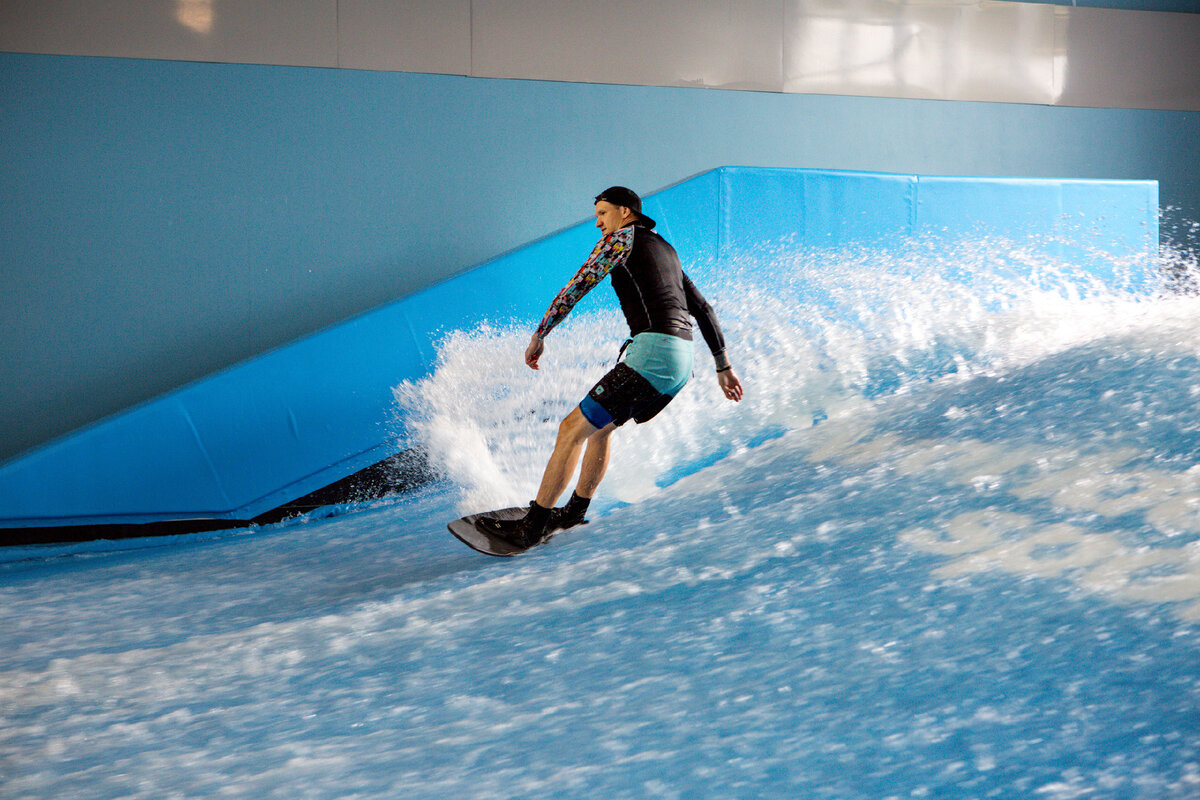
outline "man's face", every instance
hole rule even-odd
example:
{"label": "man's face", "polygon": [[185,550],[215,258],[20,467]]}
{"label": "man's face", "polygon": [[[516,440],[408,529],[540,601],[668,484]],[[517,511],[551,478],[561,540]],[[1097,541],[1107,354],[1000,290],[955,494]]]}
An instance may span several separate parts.
{"label": "man's face", "polygon": [[623,227],[635,218],[631,209],[621,206],[617,206],[605,200],[600,200],[595,203],[596,226],[606,235],[613,233]]}

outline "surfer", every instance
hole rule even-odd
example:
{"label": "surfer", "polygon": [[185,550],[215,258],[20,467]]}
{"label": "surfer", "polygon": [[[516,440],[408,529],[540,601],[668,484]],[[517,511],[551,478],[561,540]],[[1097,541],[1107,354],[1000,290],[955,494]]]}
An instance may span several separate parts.
{"label": "surfer", "polygon": [[[603,235],[582,267],[552,302],[525,350],[525,364],[536,370],[544,350],[544,339],[586,293],[609,275],[632,337],[624,346],[617,365],[602,378],[560,424],[555,445],[535,499],[524,517],[512,521],[482,517],[477,526],[524,549],[540,543],[555,531],[582,523],[588,506],[608,467],[610,434],[630,419],[644,424],[665,408],[691,377],[694,356],[691,318],[695,318],[713,358],[720,389],[729,400],[740,401],[744,389],[727,356],[723,334],[711,307],[684,272],[675,249],[654,231],[655,221],[643,213],[640,197],[628,188],[616,186],[595,197],[596,226]],[[576,489],[566,506],[554,508],[583,454],[583,461]]]}

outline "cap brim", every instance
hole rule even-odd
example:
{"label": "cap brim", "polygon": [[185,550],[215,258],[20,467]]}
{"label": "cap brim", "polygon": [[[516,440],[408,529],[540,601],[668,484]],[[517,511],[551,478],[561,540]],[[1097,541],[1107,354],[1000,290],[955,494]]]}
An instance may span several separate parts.
{"label": "cap brim", "polygon": [[638,212],[638,216],[648,229],[654,229],[656,226],[656,221],[652,218],[647,215]]}

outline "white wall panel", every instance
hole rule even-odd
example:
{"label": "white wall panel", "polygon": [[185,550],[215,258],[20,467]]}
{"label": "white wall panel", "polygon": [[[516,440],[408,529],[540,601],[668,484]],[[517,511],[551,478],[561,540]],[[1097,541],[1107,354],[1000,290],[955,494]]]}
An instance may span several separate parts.
{"label": "white wall panel", "polygon": [[0,51],[321,66],[579,82],[724,88],[783,92],[1105,107],[1200,110],[1200,14],[1133,11],[985,0],[246,0],[0,0]]}
{"label": "white wall panel", "polygon": [[601,2],[563,2],[559,0],[474,0],[474,73],[479,76],[628,84],[694,86],[778,91],[781,86],[782,0],[605,0]]}
{"label": "white wall panel", "polygon": [[112,0],[4,0],[0,5],[0,50],[57,54],[310,66],[337,66],[337,0]]}
{"label": "white wall panel", "polygon": [[1149,13],[1089,8],[1073,8],[1066,19],[1063,29],[1062,61],[1064,89],[1060,104],[1076,106],[1200,110],[1200,14]]}
{"label": "white wall panel", "polygon": [[1021,3],[904,3],[891,0],[788,0],[785,18],[784,55],[785,90],[789,92],[1054,104],[1058,94],[1054,71],[1056,7]]}
{"label": "white wall panel", "polygon": [[340,0],[338,14],[340,66],[350,68],[471,75],[471,0],[446,0],[439,2],[424,0]]}

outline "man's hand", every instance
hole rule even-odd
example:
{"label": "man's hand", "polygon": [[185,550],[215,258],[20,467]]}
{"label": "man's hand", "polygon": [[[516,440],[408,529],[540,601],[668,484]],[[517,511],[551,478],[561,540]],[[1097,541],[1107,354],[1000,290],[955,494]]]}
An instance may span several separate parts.
{"label": "man's hand", "polygon": [[530,368],[535,370],[539,369],[538,361],[544,350],[544,340],[540,338],[535,331],[525,352],[525,362]]}
{"label": "man's hand", "polygon": [[732,368],[718,372],[717,375],[722,391],[727,398],[737,402],[741,400],[743,396],[743,388],[739,379]]}

